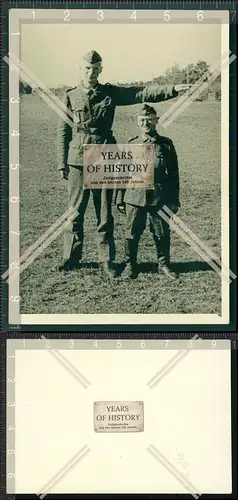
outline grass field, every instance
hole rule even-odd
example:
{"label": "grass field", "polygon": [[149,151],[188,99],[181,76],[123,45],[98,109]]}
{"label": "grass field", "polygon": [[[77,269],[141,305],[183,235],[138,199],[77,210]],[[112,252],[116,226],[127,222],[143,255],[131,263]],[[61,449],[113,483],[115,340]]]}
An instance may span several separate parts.
{"label": "grass field", "polygon": [[[129,281],[119,277],[110,284],[105,278],[97,264],[97,251],[95,239],[96,224],[93,206],[90,201],[85,220],[85,244],[82,269],[63,275],[54,269],[55,264],[60,263],[62,258],[62,234],[20,275],[21,312],[26,314],[119,313],[187,314],[212,313],[220,314],[221,306],[220,277],[175,233],[172,237],[171,258],[180,275],[178,282],[169,282],[162,276],[156,274],[156,256],[153,239],[148,230],[145,232],[140,243],[138,259],[140,264],[140,273],[137,280]],[[203,103],[198,102],[193,104],[184,112],[165,131],[158,128],[162,135],[167,135],[174,141],[179,158],[181,187],[181,203],[180,218],[220,257],[221,194],[220,189],[221,180],[220,149],[220,103],[216,102]],[[57,116],[37,95],[31,96],[25,95],[22,99],[20,121],[20,164],[20,189],[21,207],[20,220],[22,253],[40,237],[55,220],[63,214],[67,207],[67,189],[66,182],[61,180],[56,170],[57,161],[56,150]],[[139,105],[117,109],[114,125],[115,136],[118,142],[122,143],[135,134],[136,128],[135,121]],[[124,238],[123,233],[125,217],[114,210],[117,253],[116,262],[122,262],[124,258],[123,251]],[[171,102],[155,104],[160,115],[170,106]]]}

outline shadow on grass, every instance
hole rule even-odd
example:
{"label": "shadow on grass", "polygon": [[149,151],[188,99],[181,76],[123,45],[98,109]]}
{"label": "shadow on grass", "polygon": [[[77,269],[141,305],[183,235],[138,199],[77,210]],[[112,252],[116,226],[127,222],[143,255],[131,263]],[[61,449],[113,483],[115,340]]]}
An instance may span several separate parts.
{"label": "shadow on grass", "polygon": [[[177,262],[172,264],[173,270],[178,273],[185,273],[204,271],[202,272],[209,271],[213,271],[213,269],[210,264],[204,261],[189,261],[187,262]],[[211,263],[212,265],[212,260]]]}
{"label": "shadow on grass", "polygon": [[80,262],[78,266],[81,270],[81,268],[84,269],[98,269],[99,267],[99,263],[97,262]]}
{"label": "shadow on grass", "polygon": [[[207,262],[203,261],[189,261],[187,262],[180,262],[172,263],[171,261],[171,269],[177,273],[179,274],[183,274],[202,271],[204,272],[209,270],[213,270],[209,264]],[[158,271],[158,263],[148,262],[146,263],[140,263],[138,266],[139,273],[157,273]]]}
{"label": "shadow on grass", "polygon": [[[203,261],[189,261],[187,262],[174,262],[176,263],[171,262],[171,269],[178,274],[185,274],[195,272],[206,271],[213,270],[211,266],[207,262]],[[154,262],[143,262],[138,264],[138,274],[142,273],[143,274],[156,274],[158,271],[158,263]],[[75,267],[75,270],[79,269],[98,270],[100,269],[100,264],[97,262],[80,262],[78,266]],[[113,268],[115,269],[117,278],[121,276],[126,266],[126,262],[124,261],[119,263],[118,262],[113,264]]]}

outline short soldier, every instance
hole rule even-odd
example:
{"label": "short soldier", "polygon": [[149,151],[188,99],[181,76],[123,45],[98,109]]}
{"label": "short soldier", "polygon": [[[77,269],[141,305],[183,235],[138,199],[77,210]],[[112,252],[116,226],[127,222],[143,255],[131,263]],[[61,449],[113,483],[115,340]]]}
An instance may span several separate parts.
{"label": "short soldier", "polygon": [[[157,85],[124,87],[108,84],[102,84],[98,83],[98,77],[102,70],[102,58],[96,51],[92,50],[85,54],[81,68],[83,73],[83,81],[77,87],[70,89],[65,93],[64,102],[66,108],[70,111],[66,118],[61,120],[59,128],[59,160],[58,169],[61,173],[62,177],[68,180],[69,206],[75,210],[76,214],[72,222],[67,225],[64,236],[64,261],[59,270],[70,270],[78,265],[82,255],[84,232],[84,217],[90,195],[90,190],[83,190],[83,144],[89,144],[116,143],[112,130],[114,115],[116,106],[131,105],[145,101],[152,102],[163,101],[177,96],[179,91],[185,90],[190,86],[184,85],[169,85],[161,86]],[[112,265],[115,258],[115,247],[113,235],[113,218],[111,209],[113,190],[105,189],[92,190],[93,198],[97,221],[97,242],[99,259],[108,277],[115,277],[115,272]]]}
{"label": "short soldier", "polygon": [[130,143],[153,143],[155,148],[156,161],[154,173],[154,190],[138,189],[117,190],[116,203],[119,211],[127,214],[125,237],[125,249],[128,259],[128,263],[124,272],[124,276],[132,278],[136,277],[138,273],[137,264],[137,255],[139,240],[146,226],[147,214],[149,215],[150,227],[156,246],[159,270],[165,274],[169,279],[176,279],[176,274],[172,272],[169,266],[170,260],[170,230],[169,225],[158,212],[165,205],[175,214],[180,206],[179,197],[179,176],[177,156],[172,140],[157,133],[156,126],[158,119],[155,109],[152,106],[144,105],[138,117],[138,125],[140,129],[140,135],[133,138],[128,141]]}

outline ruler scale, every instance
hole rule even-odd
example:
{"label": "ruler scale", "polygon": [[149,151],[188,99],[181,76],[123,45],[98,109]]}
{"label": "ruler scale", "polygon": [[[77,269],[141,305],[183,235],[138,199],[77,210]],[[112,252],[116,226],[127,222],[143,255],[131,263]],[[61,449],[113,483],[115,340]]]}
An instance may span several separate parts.
{"label": "ruler scale", "polygon": [[81,339],[77,334],[74,335],[65,333],[64,335],[53,336],[50,334],[40,334],[34,338],[25,337],[19,338],[8,338],[8,343],[16,349],[41,349],[50,348],[72,350],[88,350],[92,349],[113,350],[117,349],[132,350],[161,350],[192,349],[190,350],[226,349],[229,344],[229,349],[237,349],[237,333],[231,336],[223,335],[210,337],[198,334],[193,334],[189,337],[185,337],[177,336],[177,338],[166,337],[154,338],[142,338],[140,334],[136,338],[129,335],[124,336],[120,335],[114,338],[111,335],[107,338],[103,338],[98,334],[89,339],[85,333]]}
{"label": "ruler scale", "polygon": [[[15,494],[15,455],[16,451],[15,440],[15,410],[16,406],[15,389],[16,382],[15,371],[15,346],[11,342],[7,342],[6,357],[6,384],[7,388],[6,399],[6,431],[7,429],[6,437],[6,474],[7,492],[11,494]],[[4,448],[1,449],[4,451]]]}
{"label": "ruler scale", "polygon": [[159,342],[163,340],[172,342],[189,341],[196,335],[201,339],[212,342],[214,340],[230,340],[232,342],[232,348],[236,348],[236,341],[238,337],[238,333],[218,332],[185,332],[157,332],[153,333],[144,331],[144,332],[104,332],[63,332],[59,331],[53,332],[27,332],[15,332],[9,332],[7,338],[19,342],[24,339],[27,341],[29,340],[35,341],[39,339],[43,336],[49,339],[58,339],[63,340],[72,339],[80,341],[94,342],[94,340],[111,341],[116,343],[117,339],[122,339],[126,341],[134,342],[133,348],[139,348],[141,340],[149,343],[151,342]]}
{"label": "ruler scale", "polygon": [[[154,331],[146,331],[146,327],[135,327],[133,331],[129,328],[116,325],[115,331],[107,331],[107,327],[86,326],[50,325],[21,325],[19,282],[12,283],[11,303],[12,321],[9,322],[8,282],[1,280],[1,295],[3,299],[1,305],[2,319],[1,334],[5,338],[1,345],[1,356],[6,356],[6,386],[0,395],[2,408],[6,398],[6,442],[1,433],[1,460],[6,463],[7,498],[14,500],[16,481],[15,473],[16,431],[15,425],[16,397],[16,355],[19,350],[45,350],[50,349],[58,351],[105,350],[120,350],[122,357],[124,351],[131,350],[143,351],[206,350],[210,349],[215,351],[229,348],[233,353],[237,348],[237,333],[227,330],[223,324],[218,327],[210,326],[205,333],[200,325],[193,331],[189,325],[173,326],[177,331],[171,332],[171,326],[161,326],[159,331],[154,327]],[[41,23],[50,18],[54,20],[54,10],[57,23],[99,23],[110,24],[119,22],[127,24],[142,23],[156,23],[160,25],[177,22],[174,11],[180,10],[180,23],[185,21],[187,10],[191,11],[193,22],[210,23],[210,11],[229,11],[231,26],[237,23],[237,3],[233,1],[195,1],[178,0],[173,2],[167,1],[103,1],[93,2],[85,0],[79,3],[63,0],[31,0],[7,1],[2,17],[2,58],[8,54],[8,9],[25,9],[24,22]],[[1,89],[2,109],[3,148],[1,150],[1,186],[2,212],[1,216],[2,260],[3,272],[12,265],[17,263],[20,240],[19,202],[18,198],[19,184],[18,174],[19,162],[17,146],[19,130],[19,104],[9,99],[19,97],[18,80],[11,74],[13,95],[8,95],[8,78],[9,66],[3,62],[2,67],[2,74],[5,80]],[[10,44],[15,56],[19,57],[19,40],[21,36],[21,27],[17,17],[10,32]],[[9,147],[7,136],[9,125],[12,135]],[[4,413],[1,407],[1,426],[4,427]],[[1,388],[4,381],[5,375],[1,367]],[[12,61],[12,71],[17,71],[17,63]],[[10,105],[10,123],[8,123],[8,109]],[[10,248],[9,250],[8,232],[10,227]],[[8,151],[12,160],[8,163]],[[9,204],[9,210],[6,209],[6,199]],[[47,16],[43,13],[47,9]],[[2,481],[1,492],[4,486]],[[6,444],[6,455],[4,450]]]}

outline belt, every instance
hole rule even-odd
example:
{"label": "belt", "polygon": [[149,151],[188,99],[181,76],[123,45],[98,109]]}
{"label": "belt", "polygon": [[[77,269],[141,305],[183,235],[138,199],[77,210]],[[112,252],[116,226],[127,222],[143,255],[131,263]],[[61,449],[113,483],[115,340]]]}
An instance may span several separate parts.
{"label": "belt", "polygon": [[89,133],[97,135],[104,135],[102,136],[108,135],[112,135],[112,131],[111,129],[95,128],[80,128],[78,127],[77,131],[80,132]]}

